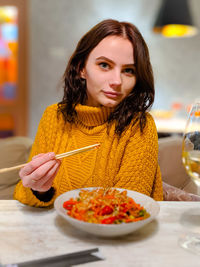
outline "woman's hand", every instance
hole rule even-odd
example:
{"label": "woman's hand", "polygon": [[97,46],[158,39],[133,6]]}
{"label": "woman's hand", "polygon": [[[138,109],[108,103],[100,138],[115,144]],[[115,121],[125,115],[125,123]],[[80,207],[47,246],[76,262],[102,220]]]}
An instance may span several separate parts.
{"label": "woman's hand", "polygon": [[61,162],[55,158],[55,152],[51,152],[49,153],[35,155],[30,162],[26,164],[26,166],[21,169],[19,173],[19,175],[22,181],[22,183],[24,187],[28,187],[36,191],[40,192],[44,192],[48,191],[51,187],[54,179],[59,169],[60,165]]}

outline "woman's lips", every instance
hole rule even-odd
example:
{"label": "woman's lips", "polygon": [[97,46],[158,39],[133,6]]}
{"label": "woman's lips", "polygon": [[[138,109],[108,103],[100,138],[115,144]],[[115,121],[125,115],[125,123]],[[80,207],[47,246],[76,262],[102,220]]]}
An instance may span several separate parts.
{"label": "woman's lips", "polygon": [[116,98],[120,96],[121,94],[121,93],[109,91],[103,91],[103,92],[107,97],[112,98]]}

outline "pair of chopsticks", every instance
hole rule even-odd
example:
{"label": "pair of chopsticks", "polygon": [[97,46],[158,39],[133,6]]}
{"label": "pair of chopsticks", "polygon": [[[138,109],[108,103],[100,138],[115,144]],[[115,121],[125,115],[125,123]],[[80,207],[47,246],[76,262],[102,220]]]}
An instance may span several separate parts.
{"label": "pair of chopsticks", "polygon": [[[96,148],[100,146],[100,144],[93,144],[95,145],[85,146],[87,147],[82,147],[82,148],[70,151],[60,154],[58,154],[54,157],[57,159],[60,159],[71,156],[77,154],[84,152],[89,151]],[[0,169],[0,173],[3,173],[14,170],[19,169],[25,166],[28,163],[26,163],[12,167]]]}
{"label": "pair of chopsticks", "polygon": [[39,267],[43,266],[45,267],[49,266],[51,267],[64,266],[68,267],[72,266],[86,263],[91,262],[103,260],[105,259],[101,254],[98,248],[93,248],[95,249],[91,249],[72,253],[46,258],[19,263],[6,265],[3,265],[3,267]]}

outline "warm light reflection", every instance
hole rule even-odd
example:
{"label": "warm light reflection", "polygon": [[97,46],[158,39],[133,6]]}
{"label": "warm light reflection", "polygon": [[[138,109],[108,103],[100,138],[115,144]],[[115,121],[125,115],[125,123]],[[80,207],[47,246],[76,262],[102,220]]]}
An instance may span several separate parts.
{"label": "warm light reflection", "polygon": [[17,87],[18,65],[18,9],[14,6],[2,6],[0,9],[0,106],[5,107],[5,111],[0,113],[0,138],[14,135],[14,118],[12,112],[9,111],[9,107],[16,101],[17,97]]}
{"label": "warm light reflection", "polygon": [[17,23],[17,8],[13,6],[3,6],[5,7],[0,7],[0,23]]}
{"label": "warm light reflection", "polygon": [[198,31],[197,32],[197,28],[191,26],[185,25],[173,24],[169,24],[171,25],[167,25],[162,28],[161,33],[163,36],[173,38],[186,37],[190,37],[196,35]]}

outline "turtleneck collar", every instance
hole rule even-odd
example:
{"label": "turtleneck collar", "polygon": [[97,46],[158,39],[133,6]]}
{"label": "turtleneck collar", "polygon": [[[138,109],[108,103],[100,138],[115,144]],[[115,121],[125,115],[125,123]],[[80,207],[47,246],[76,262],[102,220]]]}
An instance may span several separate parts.
{"label": "turtleneck collar", "polygon": [[79,123],[80,121],[83,125],[91,127],[98,126],[103,124],[107,121],[110,114],[110,113],[115,109],[102,106],[103,107],[94,107],[78,104],[75,109],[77,113],[77,118]]}

